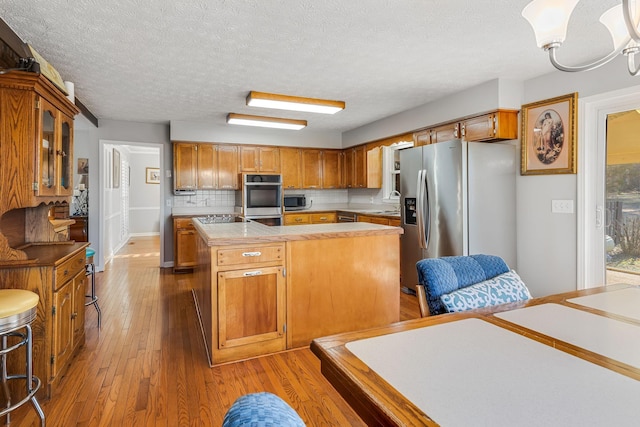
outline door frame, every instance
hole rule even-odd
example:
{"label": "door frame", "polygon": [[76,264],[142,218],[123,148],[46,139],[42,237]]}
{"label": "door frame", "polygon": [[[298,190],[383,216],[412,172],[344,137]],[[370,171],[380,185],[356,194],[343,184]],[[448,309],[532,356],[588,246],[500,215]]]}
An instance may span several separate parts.
{"label": "door frame", "polygon": [[632,87],[583,98],[578,100],[578,137],[577,208],[577,290],[600,286],[606,284],[606,268],[604,239],[605,235],[606,149],[606,121],[609,114],[640,108],[640,86]]}

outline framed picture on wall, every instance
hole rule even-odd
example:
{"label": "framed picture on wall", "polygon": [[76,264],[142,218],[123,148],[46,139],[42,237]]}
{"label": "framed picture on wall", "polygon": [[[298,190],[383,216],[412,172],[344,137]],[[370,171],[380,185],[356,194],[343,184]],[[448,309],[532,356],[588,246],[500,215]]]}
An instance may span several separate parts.
{"label": "framed picture on wall", "polygon": [[85,175],[89,173],[89,159],[87,158],[78,158],[77,173],[79,175]]}
{"label": "framed picture on wall", "polygon": [[121,169],[120,154],[118,150],[114,148],[113,151],[113,178],[112,182],[113,184],[113,188],[120,188]]}
{"label": "framed picture on wall", "polygon": [[146,170],[146,180],[145,182],[149,184],[159,184],[160,182],[160,172],[159,168],[153,168],[147,167]]}
{"label": "framed picture on wall", "polygon": [[576,113],[578,93],[572,93],[558,97],[524,105],[522,107],[521,175],[558,174],[576,174]]}

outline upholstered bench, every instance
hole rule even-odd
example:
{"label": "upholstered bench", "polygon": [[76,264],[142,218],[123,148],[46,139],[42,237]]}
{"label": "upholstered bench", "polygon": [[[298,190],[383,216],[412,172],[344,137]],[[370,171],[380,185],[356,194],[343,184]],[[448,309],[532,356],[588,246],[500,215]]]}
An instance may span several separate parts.
{"label": "upholstered bench", "polygon": [[261,392],[244,395],[238,398],[229,409],[225,415],[222,426],[225,427],[238,427],[242,426],[261,427],[281,426],[286,427],[303,427],[306,425],[299,416],[286,402],[276,395],[268,392]]}

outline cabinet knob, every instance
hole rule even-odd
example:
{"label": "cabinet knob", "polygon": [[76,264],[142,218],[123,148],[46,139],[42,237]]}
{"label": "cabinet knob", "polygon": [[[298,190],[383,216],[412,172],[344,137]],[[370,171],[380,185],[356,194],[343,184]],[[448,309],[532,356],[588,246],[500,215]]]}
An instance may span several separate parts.
{"label": "cabinet knob", "polygon": [[75,312],[71,314],[71,319],[76,319],[78,315],[78,314],[79,313]]}

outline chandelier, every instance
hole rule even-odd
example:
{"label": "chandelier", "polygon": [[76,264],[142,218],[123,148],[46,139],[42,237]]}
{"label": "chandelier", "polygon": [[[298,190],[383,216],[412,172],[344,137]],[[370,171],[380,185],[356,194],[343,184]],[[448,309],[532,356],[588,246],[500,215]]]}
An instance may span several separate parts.
{"label": "chandelier", "polygon": [[559,63],[556,57],[556,52],[565,40],[569,19],[579,0],[534,0],[525,7],[522,12],[523,17],[531,24],[535,33],[537,45],[549,53],[550,62],[559,70],[569,72],[576,72],[592,70],[609,62],[621,53],[628,57],[628,71],[633,76],[639,75],[640,69],[635,63],[635,56],[640,50],[640,33],[638,29],[640,14],[639,3],[635,0],[622,0],[622,4],[613,7],[601,15],[600,21],[609,31],[613,40],[613,51],[601,58],[589,64],[574,66],[566,66]]}

